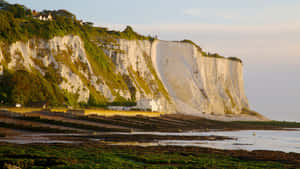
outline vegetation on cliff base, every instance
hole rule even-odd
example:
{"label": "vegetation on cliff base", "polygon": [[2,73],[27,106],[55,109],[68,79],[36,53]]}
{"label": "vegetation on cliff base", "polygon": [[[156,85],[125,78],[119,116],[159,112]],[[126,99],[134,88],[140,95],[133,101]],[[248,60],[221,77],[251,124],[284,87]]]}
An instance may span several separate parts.
{"label": "vegetation on cliff base", "polygon": [[71,97],[65,99],[65,95],[62,90],[60,90],[56,83],[49,79],[52,78],[50,74],[45,78],[40,74],[29,73],[29,72],[22,70],[18,70],[14,72],[5,70],[4,74],[0,78],[0,98],[1,102],[6,103],[19,103],[25,105],[29,104],[33,102],[43,101],[47,100],[53,105],[62,105],[65,101],[68,102]]}

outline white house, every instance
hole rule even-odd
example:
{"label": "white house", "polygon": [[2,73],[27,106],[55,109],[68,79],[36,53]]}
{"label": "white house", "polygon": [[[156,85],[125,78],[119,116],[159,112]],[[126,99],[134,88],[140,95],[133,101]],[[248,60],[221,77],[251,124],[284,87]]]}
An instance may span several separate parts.
{"label": "white house", "polygon": [[155,112],[159,111],[161,106],[159,99],[158,101],[152,100],[150,102],[151,110]]}
{"label": "white house", "polygon": [[148,99],[142,99],[138,101],[137,104],[136,108],[144,110],[151,110],[153,112],[157,112],[161,110],[161,105],[160,100]]}
{"label": "white house", "polygon": [[53,18],[51,14],[48,15],[48,20],[52,21]]}
{"label": "white house", "polygon": [[123,111],[127,111],[131,110],[131,107],[121,106],[108,106],[109,111],[110,110]]}
{"label": "white house", "polygon": [[38,15],[34,17],[42,21],[52,21],[53,19],[52,15],[51,14],[47,15]]}

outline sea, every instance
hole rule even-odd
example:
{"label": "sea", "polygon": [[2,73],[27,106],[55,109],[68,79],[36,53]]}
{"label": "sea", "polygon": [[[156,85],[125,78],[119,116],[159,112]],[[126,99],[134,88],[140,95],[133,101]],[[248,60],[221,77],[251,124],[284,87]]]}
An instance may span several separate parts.
{"label": "sea", "polygon": [[234,139],[226,140],[209,141],[193,140],[159,140],[156,145],[164,145],[187,146],[207,147],[211,148],[233,150],[247,150],[251,151],[256,150],[266,150],[287,152],[287,153],[291,152],[300,153],[300,129],[288,129],[286,130],[252,130],[230,131],[221,131],[199,132],[172,133],[147,132],[137,132],[131,134],[146,134],[163,135],[186,136],[211,136],[209,135],[218,136],[224,136],[231,137]]}

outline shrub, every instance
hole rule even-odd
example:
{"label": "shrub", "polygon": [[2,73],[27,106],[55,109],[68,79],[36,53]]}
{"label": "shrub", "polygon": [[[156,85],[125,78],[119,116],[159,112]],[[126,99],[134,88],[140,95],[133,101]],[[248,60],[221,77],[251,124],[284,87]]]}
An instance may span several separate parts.
{"label": "shrub", "polygon": [[68,102],[69,97],[65,97],[65,93],[63,93],[61,89],[57,86],[57,84],[47,80],[40,74],[36,73],[31,73],[24,70],[18,70],[14,72],[5,70],[4,75],[0,77],[0,100],[3,101],[7,104],[12,104],[19,103],[24,105],[28,105],[33,102],[42,101],[48,101],[52,105],[62,105],[65,101]]}

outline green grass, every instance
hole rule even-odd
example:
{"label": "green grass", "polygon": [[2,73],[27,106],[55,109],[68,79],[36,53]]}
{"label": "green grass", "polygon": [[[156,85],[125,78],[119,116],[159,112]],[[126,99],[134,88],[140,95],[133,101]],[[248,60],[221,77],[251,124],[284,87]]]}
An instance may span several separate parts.
{"label": "green grass", "polygon": [[197,45],[197,44],[190,40],[186,39],[183,40],[179,42],[181,42],[188,43],[193,45],[197,48],[199,52],[203,52],[202,48]]}
{"label": "green grass", "polygon": [[0,165],[4,165],[4,163],[17,165],[24,169],[31,168],[47,168],[56,169],[75,168],[73,169],[94,168],[131,168],[129,169],[138,168],[174,169],[183,168],[207,168],[211,169],[220,168],[231,168],[244,169],[249,168],[253,169],[274,168],[297,168],[294,166],[277,162],[266,161],[244,160],[228,156],[205,153],[198,153],[170,152],[164,151],[158,152],[151,150],[150,151],[146,148],[137,150],[138,149],[124,148],[107,148],[100,146],[76,145],[68,145],[54,144],[50,145],[42,144],[24,145],[4,144],[0,144]]}
{"label": "green grass", "polygon": [[106,37],[106,40],[109,40],[111,42],[116,42],[116,41],[112,39],[119,39],[136,40],[148,40],[152,41],[156,38],[149,36],[145,36],[141,35],[134,31],[132,27],[131,26],[127,26],[122,32],[118,31],[108,31],[107,28],[94,28],[99,32],[102,37]]}
{"label": "green grass", "polygon": [[240,62],[241,64],[242,62],[242,60],[236,57],[228,57],[227,59]]}
{"label": "green grass", "polygon": [[240,62],[241,64],[242,62],[243,61],[239,58],[235,57],[227,57],[227,58],[216,53],[212,54],[211,53],[207,53],[200,47],[195,43],[193,41],[186,39],[179,42],[181,42],[188,43],[193,45],[197,48],[200,53],[202,53],[202,56],[207,57],[222,58],[231,60]]}

